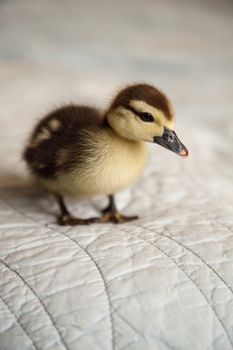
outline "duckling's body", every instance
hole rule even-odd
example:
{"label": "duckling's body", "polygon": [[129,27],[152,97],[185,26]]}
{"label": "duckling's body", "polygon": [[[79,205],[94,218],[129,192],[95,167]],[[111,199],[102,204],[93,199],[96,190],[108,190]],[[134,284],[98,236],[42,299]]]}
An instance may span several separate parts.
{"label": "duckling's body", "polygon": [[[151,130],[145,125],[133,120],[135,114],[142,115],[142,108],[148,108],[152,114],[154,109],[159,116],[159,110],[140,99],[140,87],[146,91],[145,87],[154,88],[146,85],[137,85],[136,94],[137,98],[130,99],[129,88],[126,95],[119,94],[106,114],[96,109],[83,106],[67,106],[56,110],[41,120],[32,134],[29,144],[24,153],[24,157],[36,179],[47,189],[56,196],[61,210],[60,224],[82,224],[102,220],[77,219],[72,217],[66,208],[62,197],[66,195],[83,198],[104,194],[110,197],[110,205],[106,208],[102,222],[109,221],[120,222],[129,219],[135,219],[135,217],[127,218],[117,213],[114,202],[113,194],[135,183],[139,178],[144,168],[147,157],[147,148],[145,142],[147,137],[162,136],[162,131],[157,121],[151,136]],[[164,116],[160,115],[160,122],[162,121],[170,127],[173,123],[168,118],[166,123]],[[166,104],[167,111],[171,112]],[[124,123],[128,119],[128,124]]]}
{"label": "duckling's body", "polygon": [[32,171],[43,185],[49,190],[54,192],[79,198],[84,198],[99,195],[115,193],[135,183],[140,176],[143,170],[147,156],[147,148],[145,143],[124,139],[106,124],[99,111],[93,108],[78,106],[67,106],[55,111],[43,119],[34,132],[31,141],[31,147],[27,149],[25,156],[26,160],[31,164]]}

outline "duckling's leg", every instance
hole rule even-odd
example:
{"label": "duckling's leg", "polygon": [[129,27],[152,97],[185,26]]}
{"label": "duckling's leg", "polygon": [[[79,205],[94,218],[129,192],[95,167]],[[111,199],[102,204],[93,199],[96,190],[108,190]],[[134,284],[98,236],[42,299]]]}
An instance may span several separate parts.
{"label": "duckling's leg", "polygon": [[109,222],[118,223],[122,223],[138,219],[138,216],[125,216],[117,211],[116,205],[115,204],[115,200],[113,195],[109,195],[109,202],[108,206],[104,209],[102,211],[103,216],[102,217],[100,221],[100,222],[104,223]]}
{"label": "duckling's leg", "polygon": [[58,203],[60,210],[61,213],[57,221],[59,225],[68,225],[72,226],[79,225],[87,225],[95,222],[99,222],[99,218],[80,219],[80,218],[73,217],[71,213],[68,210],[66,206],[62,196],[58,194],[54,194],[55,197]]}

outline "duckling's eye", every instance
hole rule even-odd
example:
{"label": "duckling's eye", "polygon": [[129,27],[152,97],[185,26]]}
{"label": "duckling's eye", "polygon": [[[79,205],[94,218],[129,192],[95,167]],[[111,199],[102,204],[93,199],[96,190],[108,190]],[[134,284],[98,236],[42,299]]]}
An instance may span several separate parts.
{"label": "duckling's eye", "polygon": [[149,113],[140,113],[139,116],[142,121],[147,122],[153,122],[154,120],[153,116]]}

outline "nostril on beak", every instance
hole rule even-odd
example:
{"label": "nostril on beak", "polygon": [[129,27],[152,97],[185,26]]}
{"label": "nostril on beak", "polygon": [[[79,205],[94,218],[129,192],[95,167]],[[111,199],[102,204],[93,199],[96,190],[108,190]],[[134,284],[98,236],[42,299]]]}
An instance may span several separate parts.
{"label": "nostril on beak", "polygon": [[168,134],[167,141],[171,143],[173,142],[175,138],[173,134]]}
{"label": "nostril on beak", "polygon": [[173,132],[169,130],[170,131],[166,130],[165,129],[164,135],[165,136],[163,136],[165,140],[169,143],[173,143],[175,139],[175,136]]}

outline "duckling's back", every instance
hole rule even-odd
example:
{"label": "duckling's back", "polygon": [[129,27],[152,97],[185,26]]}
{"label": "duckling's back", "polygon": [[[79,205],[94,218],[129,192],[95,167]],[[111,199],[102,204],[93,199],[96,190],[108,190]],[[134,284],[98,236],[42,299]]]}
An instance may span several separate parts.
{"label": "duckling's back", "polygon": [[[85,152],[84,135],[88,130],[94,132],[104,123],[100,113],[97,109],[84,106],[77,106],[71,105],[65,107],[59,108],[43,118],[36,126],[32,134],[27,147],[24,152],[23,156],[33,174],[40,178],[48,179],[52,179],[59,175],[60,171],[71,165],[72,167],[72,154],[75,158],[75,162],[77,162],[77,157],[80,156],[80,162]],[[66,164],[66,159],[69,152],[69,164]]]}

